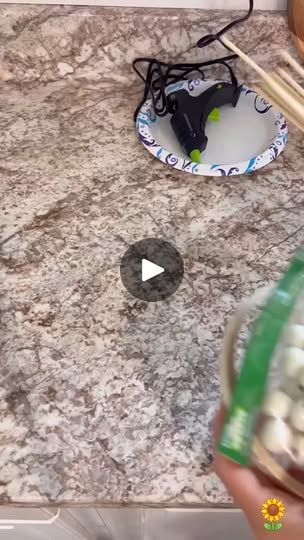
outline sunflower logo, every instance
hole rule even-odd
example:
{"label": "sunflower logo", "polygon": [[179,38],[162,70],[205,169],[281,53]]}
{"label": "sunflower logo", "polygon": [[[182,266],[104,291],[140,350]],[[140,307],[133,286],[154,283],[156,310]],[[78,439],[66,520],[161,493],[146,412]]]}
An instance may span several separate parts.
{"label": "sunflower logo", "polygon": [[281,529],[284,525],[279,521],[283,519],[285,512],[285,507],[281,500],[275,498],[267,499],[263,505],[261,510],[263,518],[268,522],[264,524],[265,529],[272,531],[276,531]]}

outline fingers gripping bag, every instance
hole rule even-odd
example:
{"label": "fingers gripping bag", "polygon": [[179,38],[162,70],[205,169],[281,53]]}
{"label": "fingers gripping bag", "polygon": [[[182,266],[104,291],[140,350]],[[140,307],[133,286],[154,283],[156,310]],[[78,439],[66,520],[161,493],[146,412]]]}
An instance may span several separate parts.
{"label": "fingers gripping bag", "polygon": [[[242,303],[228,323],[221,358],[221,377],[222,393],[227,412],[218,447],[220,453],[242,465],[257,467],[286,489],[304,499],[304,250],[300,249],[297,253],[280,280],[272,290],[261,289],[251,298]],[[249,326],[250,334],[245,346],[242,342],[241,367],[237,369],[237,348],[243,327],[254,310],[254,319]]]}

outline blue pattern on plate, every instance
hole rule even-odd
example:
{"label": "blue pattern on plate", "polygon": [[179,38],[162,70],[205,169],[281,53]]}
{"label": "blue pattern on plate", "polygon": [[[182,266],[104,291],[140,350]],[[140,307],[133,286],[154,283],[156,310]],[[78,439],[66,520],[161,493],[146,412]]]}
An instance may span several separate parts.
{"label": "blue pattern on plate", "polygon": [[182,165],[182,170],[185,170],[190,168],[191,169],[192,164],[193,166],[193,162],[188,160],[184,160],[183,167]]}
{"label": "blue pattern on plate", "polygon": [[200,86],[201,81],[199,80],[188,80],[188,91],[190,92],[194,90],[195,88]]}
{"label": "blue pattern on plate", "polygon": [[254,166],[256,162],[256,157],[252,157],[248,163],[248,166],[245,172],[246,173],[252,172],[254,170]]}
{"label": "blue pattern on plate", "polygon": [[[272,104],[271,104],[264,98],[258,95],[256,95],[254,102],[254,106],[256,111],[261,114],[265,114],[266,113],[272,108]],[[249,92],[246,92],[246,96],[248,93]]]}
{"label": "blue pattern on plate", "polygon": [[[164,163],[178,169],[194,174],[209,176],[230,176],[238,174],[245,174],[256,170],[268,164],[279,156],[283,150],[287,142],[288,134],[288,128],[285,119],[281,112],[276,112],[272,107],[272,105],[254,91],[245,85],[242,85],[241,92],[247,95],[253,94],[252,98],[254,107],[257,113],[264,115],[273,109],[274,121],[277,133],[275,137],[267,149],[262,154],[252,157],[246,161],[229,165],[215,164],[195,163],[182,156],[176,155],[162,147],[153,137],[149,129],[150,125],[155,123],[158,119],[153,110],[151,100],[148,100],[143,106],[137,118],[136,127],[139,139],[149,151]],[[179,81],[167,87],[166,93],[170,93],[185,87],[188,92],[194,90],[201,85],[206,85],[205,81],[197,80]]]}
{"label": "blue pattern on plate", "polygon": [[167,164],[173,166],[177,164],[179,160],[179,159],[177,156],[173,156],[175,155],[171,153],[167,155],[165,159]]}
{"label": "blue pattern on plate", "polygon": [[239,168],[235,167],[233,167],[229,166],[227,170],[223,168],[219,168],[215,170],[219,173],[220,173],[221,176],[229,176],[234,175],[239,173]]}
{"label": "blue pattern on plate", "polygon": [[181,81],[181,82],[171,84],[170,86],[169,84],[165,91],[167,95],[168,94],[174,92],[181,89],[185,87],[185,81]]}
{"label": "blue pattern on plate", "polygon": [[151,125],[151,121],[145,119],[139,116],[137,119],[138,124],[143,124],[141,125],[149,126]]}

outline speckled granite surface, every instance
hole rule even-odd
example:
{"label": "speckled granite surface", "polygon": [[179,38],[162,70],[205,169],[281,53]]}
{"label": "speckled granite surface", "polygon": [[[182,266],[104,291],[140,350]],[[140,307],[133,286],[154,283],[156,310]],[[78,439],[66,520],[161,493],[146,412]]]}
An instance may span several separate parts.
{"label": "speckled granite surface", "polygon": [[[283,265],[304,238],[303,137],[291,128],[290,142],[279,160],[260,172],[249,176],[220,179],[195,177],[164,166],[141,147],[134,134],[132,114],[142,89],[131,73],[130,63],[135,56],[149,53],[164,58],[196,59],[201,54],[191,48],[200,36],[230,20],[230,15],[200,11],[109,9],[99,8],[0,6],[0,56],[1,60],[0,121],[1,226],[0,231],[1,390],[0,413],[0,499],[2,503],[38,504],[47,503],[213,505],[230,504],[230,498],[212,470],[211,422],[219,400],[218,357],[226,317],[241,298],[277,277]],[[177,246],[184,258],[186,274],[180,290],[167,301],[149,305],[135,300],[124,290],[119,277],[119,262],[128,244],[150,235],[167,239]],[[284,14],[258,13],[232,38],[266,67],[276,60],[279,47],[287,45],[288,36]],[[239,75],[249,82],[251,74],[239,63]]]}

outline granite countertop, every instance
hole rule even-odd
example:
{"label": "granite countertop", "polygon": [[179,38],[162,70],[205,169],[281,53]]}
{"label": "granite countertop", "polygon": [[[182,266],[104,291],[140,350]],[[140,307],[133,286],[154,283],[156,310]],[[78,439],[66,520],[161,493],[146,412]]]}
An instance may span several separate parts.
{"label": "granite countertop", "polygon": [[[290,141],[282,156],[265,169],[248,176],[224,178],[202,178],[172,169],[155,160],[136,140],[132,115],[142,90],[129,65],[135,56],[150,53],[162,58],[196,59],[208,54],[191,48],[200,36],[222,26],[237,14],[191,10],[156,10],[30,6],[0,6],[0,108],[0,202],[0,301],[1,323],[0,352],[1,374],[0,429],[0,501],[4,504],[65,504],[230,505],[231,499],[212,470],[211,424],[220,396],[217,360],[226,320],[236,304],[255,289],[276,279],[296,247],[304,241],[303,137],[296,129],[290,128]],[[151,236],[165,239],[177,246],[185,262],[185,278],[178,292],[168,300],[154,304],[138,301],[125,290],[119,278],[119,263],[128,245]],[[280,47],[289,45],[285,14],[256,13],[248,25],[232,33],[232,38],[268,69],[276,61]],[[250,83],[253,75],[238,63],[238,75]]]}

